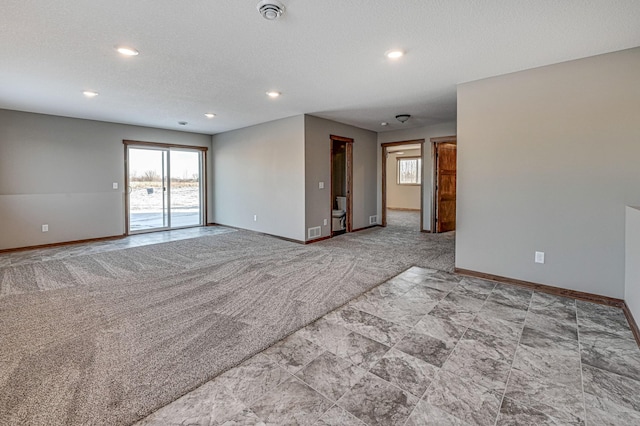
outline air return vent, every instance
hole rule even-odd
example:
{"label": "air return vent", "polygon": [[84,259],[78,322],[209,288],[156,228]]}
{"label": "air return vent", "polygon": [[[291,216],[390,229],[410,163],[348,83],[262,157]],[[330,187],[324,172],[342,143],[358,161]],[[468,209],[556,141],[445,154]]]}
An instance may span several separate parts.
{"label": "air return vent", "polygon": [[308,228],[308,239],[310,239],[317,238],[321,236],[321,227],[317,226],[319,227]]}

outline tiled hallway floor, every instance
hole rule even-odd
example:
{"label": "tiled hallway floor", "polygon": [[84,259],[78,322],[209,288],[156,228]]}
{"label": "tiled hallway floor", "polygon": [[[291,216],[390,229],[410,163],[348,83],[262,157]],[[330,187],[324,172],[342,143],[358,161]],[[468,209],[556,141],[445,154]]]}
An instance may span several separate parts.
{"label": "tiled hallway floor", "polygon": [[140,425],[471,425],[543,425],[547,424],[588,425],[640,425],[640,352],[621,310],[480,280],[414,267],[322,318],[146,418]]}

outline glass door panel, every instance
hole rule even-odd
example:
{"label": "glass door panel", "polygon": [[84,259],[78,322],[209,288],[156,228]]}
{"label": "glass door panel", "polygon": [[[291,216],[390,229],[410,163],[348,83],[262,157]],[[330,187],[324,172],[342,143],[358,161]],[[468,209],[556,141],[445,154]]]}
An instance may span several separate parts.
{"label": "glass door panel", "polygon": [[199,151],[191,151],[172,149],[170,152],[170,223],[172,228],[195,226],[202,225],[202,221],[201,154]]}
{"label": "glass door panel", "polygon": [[149,149],[128,147],[128,160],[129,186],[128,190],[129,228],[130,233],[170,228],[169,208],[169,194],[167,185],[168,169],[168,150],[162,149]]}

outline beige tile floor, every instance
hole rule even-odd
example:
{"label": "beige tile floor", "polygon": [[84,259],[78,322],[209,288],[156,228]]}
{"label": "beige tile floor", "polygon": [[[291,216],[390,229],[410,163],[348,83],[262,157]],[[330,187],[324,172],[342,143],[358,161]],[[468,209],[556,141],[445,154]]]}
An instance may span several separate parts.
{"label": "beige tile floor", "polygon": [[414,267],[327,315],[144,419],[138,425],[537,425],[553,424],[574,425],[640,425],[640,352],[622,312],[618,309],[549,295],[487,281]]}

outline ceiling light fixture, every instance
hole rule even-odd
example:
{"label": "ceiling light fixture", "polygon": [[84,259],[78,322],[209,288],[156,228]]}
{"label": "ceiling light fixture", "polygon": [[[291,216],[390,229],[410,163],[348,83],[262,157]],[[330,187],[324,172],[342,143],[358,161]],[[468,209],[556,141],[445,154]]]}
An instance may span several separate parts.
{"label": "ceiling light fixture", "polygon": [[265,19],[270,20],[275,20],[283,14],[285,9],[283,4],[276,0],[262,0],[257,4],[257,8],[260,13]]}
{"label": "ceiling light fixture", "polygon": [[213,113],[206,113],[204,114],[205,116],[206,117],[210,119],[214,118],[217,115]]}
{"label": "ceiling light fixture", "polygon": [[403,50],[399,50],[395,49],[394,50],[390,50],[385,53],[385,56],[390,59],[394,59],[393,60],[401,58],[404,54],[405,53]]}
{"label": "ceiling light fixture", "polygon": [[87,90],[82,92],[84,96],[89,98],[93,98],[99,95],[99,93],[94,91],[89,91]]}
{"label": "ceiling light fixture", "polygon": [[277,91],[268,91],[266,92],[267,96],[268,96],[272,98],[277,98],[282,95],[281,94],[281,93]]}
{"label": "ceiling light fixture", "polygon": [[400,115],[396,115],[395,118],[402,123],[406,123],[405,122],[410,119],[411,115],[407,114],[398,114]]}
{"label": "ceiling light fixture", "polygon": [[129,47],[123,46],[119,46],[115,48],[119,53],[125,56],[135,56],[139,55],[139,52],[135,49]]}

